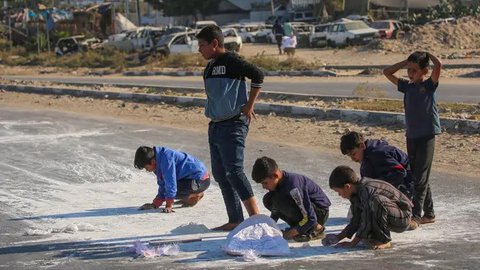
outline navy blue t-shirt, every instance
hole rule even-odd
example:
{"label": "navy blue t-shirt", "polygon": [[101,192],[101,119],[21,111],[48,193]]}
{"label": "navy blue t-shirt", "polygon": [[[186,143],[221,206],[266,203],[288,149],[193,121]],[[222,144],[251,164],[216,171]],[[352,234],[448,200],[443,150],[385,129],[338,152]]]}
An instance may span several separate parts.
{"label": "navy blue t-shirt", "polygon": [[407,138],[420,138],[440,134],[441,132],[440,122],[435,93],[439,83],[434,83],[432,79],[430,78],[420,83],[414,83],[404,79],[399,79],[398,84],[398,91],[404,93],[404,103],[406,127],[406,134]]}

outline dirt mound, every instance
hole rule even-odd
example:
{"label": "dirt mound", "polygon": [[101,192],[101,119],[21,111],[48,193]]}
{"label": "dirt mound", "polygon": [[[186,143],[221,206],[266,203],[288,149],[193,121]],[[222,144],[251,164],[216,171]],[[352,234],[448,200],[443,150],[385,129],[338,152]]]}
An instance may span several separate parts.
{"label": "dirt mound", "polygon": [[386,51],[407,53],[416,50],[424,50],[433,51],[453,49],[463,50],[466,49],[480,49],[480,16],[474,17],[470,16],[468,17],[460,18],[454,23],[427,24],[422,26],[415,27],[410,33],[407,33],[403,39],[395,40],[379,40],[367,45],[365,49],[383,50]]}

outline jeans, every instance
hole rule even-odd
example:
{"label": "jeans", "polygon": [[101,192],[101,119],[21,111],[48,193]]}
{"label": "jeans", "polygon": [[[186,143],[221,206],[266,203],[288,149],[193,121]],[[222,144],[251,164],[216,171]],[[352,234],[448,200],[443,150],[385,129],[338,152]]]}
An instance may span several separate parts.
{"label": "jeans", "polygon": [[244,219],[241,202],[254,196],[251,185],[244,172],[244,152],[246,137],[248,133],[249,125],[248,119],[244,115],[239,115],[234,118],[219,122],[210,122],[208,132],[212,171],[213,177],[218,184],[221,190],[230,223],[241,223]]}
{"label": "jeans", "polygon": [[[287,223],[291,227],[297,226],[300,221],[304,218],[302,213],[293,198],[289,197],[285,197],[273,192],[269,192],[264,195],[263,200],[264,206],[270,211],[272,215],[281,219]],[[321,208],[314,204],[312,204],[313,207],[317,216],[317,223],[321,225],[325,224],[329,216],[329,210]]]}
{"label": "jeans", "polygon": [[208,188],[210,184],[210,180],[209,178],[201,180],[199,179],[182,179],[178,181],[177,182],[177,193],[176,198],[186,198],[190,195],[193,194],[197,194],[203,192],[208,189]]}
{"label": "jeans", "polygon": [[416,220],[422,217],[422,209],[426,217],[435,217],[432,197],[429,180],[430,172],[433,160],[435,141],[435,136],[431,136],[422,138],[408,139],[407,137],[407,150],[414,179],[413,215]]}

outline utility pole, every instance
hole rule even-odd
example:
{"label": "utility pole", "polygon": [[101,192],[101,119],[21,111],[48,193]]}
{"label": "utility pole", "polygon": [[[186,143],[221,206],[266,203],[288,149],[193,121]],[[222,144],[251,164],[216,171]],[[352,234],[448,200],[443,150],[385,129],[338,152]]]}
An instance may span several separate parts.
{"label": "utility pole", "polygon": [[274,4],[274,0],[269,1],[271,2],[271,11],[272,15],[275,15]]}
{"label": "utility pole", "polygon": [[409,13],[409,1],[407,0],[405,0],[405,7],[406,15],[406,19],[408,19]]}
{"label": "utility pole", "polygon": [[125,15],[127,19],[131,19],[129,17],[129,12],[130,14],[129,9],[129,0],[126,0],[125,3]]}
{"label": "utility pole", "polygon": [[141,24],[140,5],[140,0],[136,0],[137,18],[138,25],[140,28]]}

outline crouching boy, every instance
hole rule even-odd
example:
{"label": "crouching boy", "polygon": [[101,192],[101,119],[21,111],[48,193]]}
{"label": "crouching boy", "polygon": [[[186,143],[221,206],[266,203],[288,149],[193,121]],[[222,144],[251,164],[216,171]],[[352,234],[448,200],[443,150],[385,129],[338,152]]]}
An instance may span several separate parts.
{"label": "crouching boy", "polygon": [[[353,216],[349,224],[343,230],[340,234],[328,234],[323,241],[323,245],[335,245],[338,247],[350,248],[356,246],[362,239],[374,249],[382,249],[391,247],[391,240],[390,231],[400,233],[409,230],[417,229],[418,225],[412,218],[412,202],[402,193],[390,184],[384,181],[367,178],[359,179],[353,169],[347,166],[339,166],[333,170],[330,176],[329,181],[330,188],[337,192],[342,198],[349,199],[352,205]],[[345,238],[351,238],[355,233],[355,237],[349,242],[345,242],[337,243]]]}
{"label": "crouching boy", "polygon": [[205,165],[195,157],[186,153],[174,150],[164,147],[152,147],[142,146],[137,149],[135,156],[134,166],[139,169],[145,169],[149,172],[154,172],[157,177],[158,192],[152,203],[147,203],[141,206],[138,210],[146,210],[160,207],[165,202],[166,204],[164,212],[169,213],[174,212],[172,209],[175,198],[179,200],[183,207],[188,207],[196,205],[199,200],[203,198],[204,192],[210,185],[210,179]]}
{"label": "crouching boy", "polygon": [[328,218],[330,202],[328,198],[321,188],[314,182],[306,176],[301,175],[280,170],[275,160],[267,157],[263,157],[256,160],[252,172],[252,177],[255,182],[261,183],[263,188],[270,191],[263,197],[263,202],[266,208],[271,211],[271,216],[276,222],[280,218],[288,224],[290,228],[284,231],[284,238],[288,240],[292,239],[296,241],[301,242],[322,238],[325,229],[324,224]]}

